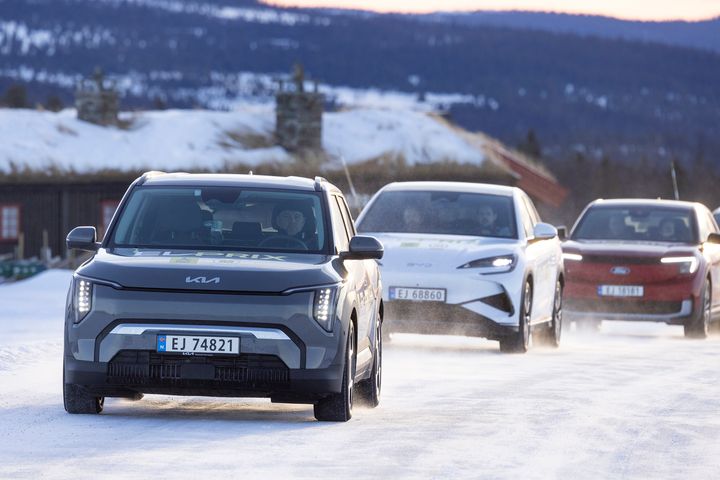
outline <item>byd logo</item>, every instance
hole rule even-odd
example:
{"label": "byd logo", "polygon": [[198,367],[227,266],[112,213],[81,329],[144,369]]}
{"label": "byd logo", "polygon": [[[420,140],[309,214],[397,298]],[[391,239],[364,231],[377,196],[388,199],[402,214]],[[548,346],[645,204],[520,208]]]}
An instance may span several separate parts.
{"label": "byd logo", "polygon": [[191,284],[220,284],[220,277],[208,278],[204,276],[194,277],[188,276],[185,280],[186,283]]}

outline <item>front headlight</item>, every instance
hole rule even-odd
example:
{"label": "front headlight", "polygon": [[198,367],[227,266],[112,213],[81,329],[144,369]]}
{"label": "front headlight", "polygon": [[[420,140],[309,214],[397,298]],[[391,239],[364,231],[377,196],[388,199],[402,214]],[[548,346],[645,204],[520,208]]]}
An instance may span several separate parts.
{"label": "front headlight", "polygon": [[697,269],[699,265],[698,259],[693,256],[686,256],[682,257],[678,256],[679,257],[665,257],[661,258],[661,263],[666,264],[678,264],[680,274],[693,274]]}
{"label": "front headlight", "polygon": [[322,287],[324,288],[317,289],[314,294],[313,315],[316,322],[325,330],[329,332],[332,331],[333,324],[335,316],[337,293],[338,287]]}
{"label": "front headlight", "polygon": [[75,316],[75,323],[82,321],[92,308],[93,285],[90,281],[80,278],[75,278],[74,285],[74,291],[73,296]]}
{"label": "front headlight", "polygon": [[457,267],[459,269],[467,269],[471,268],[486,269],[489,270],[481,273],[504,273],[512,271],[515,267],[517,262],[517,256],[513,254],[503,255],[480,259],[469,262]]}
{"label": "front headlight", "polygon": [[583,258],[582,255],[575,253],[563,252],[562,256],[564,261],[582,261]]}

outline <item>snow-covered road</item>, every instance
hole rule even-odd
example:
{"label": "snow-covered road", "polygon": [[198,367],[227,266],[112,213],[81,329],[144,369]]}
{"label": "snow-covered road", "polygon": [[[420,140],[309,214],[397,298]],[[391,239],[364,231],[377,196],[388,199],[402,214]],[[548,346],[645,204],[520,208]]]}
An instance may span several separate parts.
{"label": "snow-covered road", "polygon": [[386,347],[384,389],[381,406],[374,410],[357,409],[352,420],[345,424],[315,423],[310,406],[272,404],[263,400],[149,396],[138,402],[110,399],[102,416],[70,416],[63,411],[61,393],[61,353],[62,311],[70,273],[51,271],[28,281],[0,287],[0,478],[179,478],[347,478],[354,474],[363,478],[660,478],[720,478],[720,339],[684,340],[681,328],[653,324],[605,323],[600,334],[587,337],[567,332],[560,350],[533,349],[528,355],[500,355],[495,342],[457,337],[398,336]]}

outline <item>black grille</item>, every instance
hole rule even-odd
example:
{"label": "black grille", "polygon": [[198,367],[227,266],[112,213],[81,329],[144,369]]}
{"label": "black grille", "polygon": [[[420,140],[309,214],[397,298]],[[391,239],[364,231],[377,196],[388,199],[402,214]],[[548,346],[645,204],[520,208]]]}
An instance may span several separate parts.
{"label": "black grille", "polygon": [[564,306],[571,311],[599,313],[626,314],[670,314],[679,313],[683,302],[653,301],[648,301],[615,299],[611,300],[601,299],[593,300],[567,299]]}
{"label": "black grille", "polygon": [[603,264],[626,265],[634,264],[655,265],[661,265],[660,258],[656,257],[642,257],[630,256],[608,255],[603,255],[583,254],[583,263],[598,263]]}
{"label": "black grille", "polygon": [[199,380],[216,382],[220,384],[250,384],[254,385],[283,384],[289,382],[289,372],[287,367],[277,356],[271,355],[243,354],[232,357],[206,356],[189,356],[169,354],[160,354],[150,351],[136,351],[126,350],[118,353],[108,364],[108,376],[111,381],[126,384],[142,384],[150,382],[155,383]]}

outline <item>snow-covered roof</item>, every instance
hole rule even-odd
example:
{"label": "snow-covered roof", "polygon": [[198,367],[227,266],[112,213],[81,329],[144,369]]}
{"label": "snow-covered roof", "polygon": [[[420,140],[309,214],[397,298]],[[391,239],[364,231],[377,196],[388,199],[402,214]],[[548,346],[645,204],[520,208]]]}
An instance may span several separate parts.
{"label": "snow-covered roof", "polygon": [[[265,163],[281,163],[293,161],[293,157],[273,142],[275,114],[273,105],[248,105],[236,111],[226,112],[199,110],[169,110],[122,114],[129,126],[125,128],[96,126],[76,119],[74,110],[70,109],[57,113],[28,110],[0,109],[0,170],[8,170],[11,162],[21,167],[40,168],[54,167],[81,172],[88,172],[106,169],[133,170],[185,170],[206,169],[220,171],[230,165],[244,165],[252,167]],[[460,135],[458,130],[426,113],[400,109],[363,108],[323,114],[323,147],[333,161],[342,159],[351,164],[385,156],[402,158],[408,165],[444,161],[480,165],[486,160],[483,151]]]}

